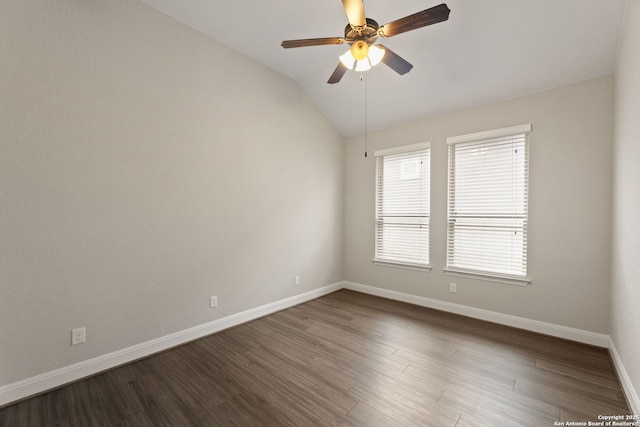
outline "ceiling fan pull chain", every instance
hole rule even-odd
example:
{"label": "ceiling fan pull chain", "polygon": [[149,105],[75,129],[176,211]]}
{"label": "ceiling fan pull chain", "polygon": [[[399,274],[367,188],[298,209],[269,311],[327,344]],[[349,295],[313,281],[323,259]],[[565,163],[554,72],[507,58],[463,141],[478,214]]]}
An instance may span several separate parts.
{"label": "ceiling fan pull chain", "polygon": [[367,139],[368,115],[367,86],[367,82],[365,78],[364,77],[364,73],[361,73],[360,80],[365,83],[364,84],[364,140],[365,149],[364,153],[364,157],[367,158],[368,154],[367,153]]}

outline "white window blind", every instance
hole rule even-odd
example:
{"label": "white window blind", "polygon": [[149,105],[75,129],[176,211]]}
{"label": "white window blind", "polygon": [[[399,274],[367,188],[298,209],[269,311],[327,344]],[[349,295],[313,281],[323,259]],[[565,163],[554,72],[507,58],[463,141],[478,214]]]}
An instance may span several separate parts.
{"label": "white window blind", "polygon": [[429,263],[430,183],[430,149],[429,142],[375,152],[377,173],[376,194],[375,261],[419,267],[428,267]]}
{"label": "white window blind", "polygon": [[527,269],[528,174],[528,143],[531,124],[504,129],[448,138],[449,154],[447,270],[518,279],[526,279]]}

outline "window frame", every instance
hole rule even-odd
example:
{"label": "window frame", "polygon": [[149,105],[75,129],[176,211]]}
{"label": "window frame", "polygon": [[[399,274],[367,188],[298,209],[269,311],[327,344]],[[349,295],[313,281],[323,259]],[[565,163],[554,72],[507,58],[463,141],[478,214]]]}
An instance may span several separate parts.
{"label": "window frame", "polygon": [[[528,209],[528,198],[530,190],[529,176],[530,134],[533,126],[529,123],[521,125],[457,136],[447,138],[448,152],[448,161],[447,208],[447,214],[446,225],[447,229],[446,250],[446,258],[444,272],[449,275],[466,277],[494,282],[523,286],[528,286],[532,282],[529,276],[527,234],[529,218]],[[451,195],[456,170],[452,170],[452,145],[477,143],[479,147],[484,144],[485,148],[491,139],[506,138],[523,134],[525,150],[524,157],[525,161],[524,170],[524,195],[520,195],[524,200],[523,235],[523,255],[525,259],[524,264],[525,270],[523,275],[511,274],[466,268],[462,268],[451,265],[450,257],[455,249],[452,232],[452,214],[451,210],[454,203]],[[454,218],[461,218],[458,214]]]}
{"label": "window frame", "polygon": [[[419,143],[379,150],[374,152],[374,156],[376,160],[375,185],[374,226],[374,255],[372,262],[377,265],[422,271],[431,271],[431,169],[431,143],[428,141]],[[411,262],[404,260],[380,257],[378,255],[379,240],[380,236],[379,199],[381,192],[385,189],[381,189],[380,162],[383,161],[384,157],[415,152],[423,151],[427,149],[428,155],[427,173],[428,178],[427,185],[427,196],[429,201],[428,205],[429,207],[427,215],[427,248],[428,260],[427,264]]]}

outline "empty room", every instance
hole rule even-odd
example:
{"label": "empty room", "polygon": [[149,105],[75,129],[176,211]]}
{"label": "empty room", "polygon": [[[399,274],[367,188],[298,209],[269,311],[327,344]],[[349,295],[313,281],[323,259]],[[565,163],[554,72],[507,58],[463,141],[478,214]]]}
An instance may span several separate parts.
{"label": "empty room", "polygon": [[440,0],[205,1],[199,0],[0,0],[0,427],[37,426],[640,426],[640,0]]}

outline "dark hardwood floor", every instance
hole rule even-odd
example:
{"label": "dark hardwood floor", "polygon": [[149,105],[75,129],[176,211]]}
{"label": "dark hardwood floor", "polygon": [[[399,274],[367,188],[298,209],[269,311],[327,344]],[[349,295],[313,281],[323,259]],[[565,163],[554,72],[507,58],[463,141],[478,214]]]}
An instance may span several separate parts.
{"label": "dark hardwood floor", "polygon": [[551,426],[560,421],[598,421],[598,415],[630,414],[607,350],[349,291],[341,291],[213,335],[1,409],[0,426],[319,426],[353,425],[358,426]]}

